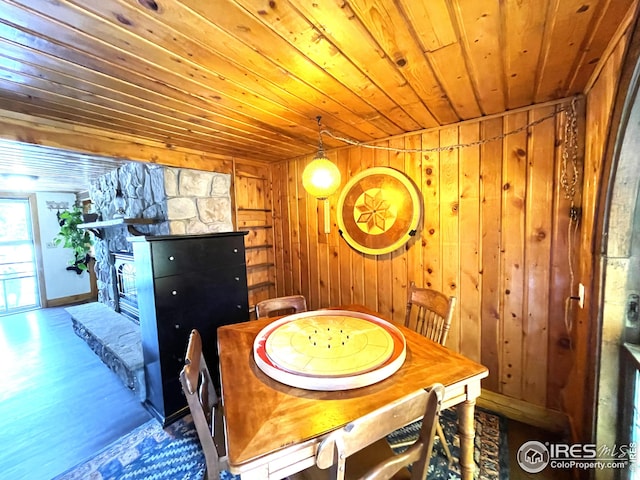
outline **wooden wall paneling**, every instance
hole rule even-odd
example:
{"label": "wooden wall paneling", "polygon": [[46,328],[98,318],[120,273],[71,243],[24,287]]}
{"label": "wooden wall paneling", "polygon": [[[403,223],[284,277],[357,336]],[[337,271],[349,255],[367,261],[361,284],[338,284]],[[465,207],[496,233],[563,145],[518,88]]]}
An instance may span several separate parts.
{"label": "wooden wall paneling", "polygon": [[301,281],[299,269],[300,267],[300,232],[298,228],[298,213],[299,203],[296,190],[295,177],[296,165],[294,161],[283,162],[281,182],[282,194],[282,200],[281,209],[283,220],[287,217],[288,221],[287,227],[283,226],[283,232],[284,244],[287,248],[283,253],[285,257],[285,262],[283,266],[287,271],[283,273],[285,280],[285,290],[277,294],[281,296],[301,293]]}
{"label": "wooden wall paneling", "polygon": [[[483,384],[483,388],[545,408],[556,406],[549,399],[559,396],[560,383],[555,382],[550,364],[555,358],[551,348],[551,323],[560,321],[558,313],[536,310],[544,297],[557,302],[555,279],[567,274],[567,266],[558,263],[562,241],[558,218],[562,216],[554,177],[557,173],[556,154],[561,133],[551,119],[532,128],[530,137],[526,130],[476,147],[446,149],[441,152],[402,153],[376,150],[360,146],[333,151],[333,158],[344,176],[343,185],[355,174],[376,165],[386,165],[403,171],[420,186],[423,204],[423,219],[419,235],[397,251],[381,256],[365,255],[348,246],[335,229],[324,239],[318,233],[316,200],[308,197],[301,187],[301,171],[310,158],[301,158],[283,163],[288,168],[272,172],[288,185],[285,196],[289,205],[290,238],[301,238],[298,244],[299,254],[291,255],[292,282],[300,277],[300,292],[318,301],[309,308],[352,303],[363,304],[397,320],[402,320],[406,299],[406,287],[410,281],[456,295],[459,301],[448,347],[480,361],[490,369],[490,376]],[[441,147],[496,137],[520,127],[553,111],[554,106],[545,105],[506,114],[502,116],[389,139],[387,144],[396,148],[420,148]],[[332,199],[332,224],[335,220],[336,199]]]}
{"label": "wooden wall paneling", "polygon": [[[324,206],[324,202],[319,201],[317,210],[318,218],[318,268],[320,272],[320,305],[324,306],[331,305],[332,300],[336,301],[331,295],[333,287],[331,284],[332,274],[330,266],[332,245],[336,245],[332,237],[336,232],[335,214],[338,198],[335,193],[329,199],[329,221],[330,229],[329,233],[324,233],[324,221],[325,217]],[[327,154],[327,156],[335,165],[336,161],[336,151]]]}
{"label": "wooden wall paneling", "polygon": [[304,165],[300,165],[298,186],[300,193],[307,199],[306,210],[306,226],[301,225],[301,230],[306,227],[306,237],[307,241],[306,245],[302,247],[301,251],[306,252],[307,258],[306,272],[307,272],[309,281],[308,286],[309,298],[307,298],[310,309],[315,309],[327,306],[322,304],[320,296],[321,284],[323,281],[319,267],[319,249],[323,248],[323,245],[319,244],[319,232],[322,228],[321,221],[318,211],[322,207],[321,202],[307,193],[302,185],[301,179],[303,168],[313,159],[309,156],[305,161]]}
{"label": "wooden wall paneling", "polygon": [[[479,362],[481,358],[481,295],[482,287],[479,273],[481,269],[480,206],[479,184],[480,180],[480,158],[478,146],[459,148],[459,210],[460,268],[459,301],[456,308],[460,311],[460,352],[469,358]],[[479,123],[469,123],[460,126],[460,144],[466,144],[478,141],[480,133]]]}
{"label": "wooden wall paneling", "polygon": [[242,203],[238,208],[270,210],[267,206],[270,206],[270,194],[264,191],[265,187],[270,187],[263,178],[256,178],[236,173],[236,182],[238,183],[237,187],[240,191],[238,193],[241,197]]}
{"label": "wooden wall paneling", "polygon": [[[459,286],[460,280],[459,270],[460,266],[460,255],[459,204],[460,186],[459,182],[460,160],[460,148],[446,149],[440,153],[440,256],[442,260],[441,269],[441,285],[440,290],[446,295],[460,296]],[[452,323],[447,341],[447,346],[455,351],[460,352],[460,334],[461,330],[460,317],[460,308],[455,308]],[[440,146],[445,147],[460,144],[459,127],[451,127],[440,130]]]}
{"label": "wooden wall paneling", "polygon": [[[318,288],[319,306],[327,306],[331,305],[331,298],[330,294],[331,290],[331,282],[329,266],[329,243],[326,238],[330,235],[318,232],[317,255],[318,283],[319,283]],[[324,209],[322,202],[318,202],[318,209]],[[323,223],[319,214],[318,222]]]}
{"label": "wooden wall paneling", "polygon": [[[328,260],[329,276],[329,305],[340,305],[341,293],[341,283],[340,278],[341,270],[341,266],[339,254],[339,245],[340,239],[338,231],[337,216],[337,205],[341,190],[340,187],[332,196],[330,203],[330,222],[331,230],[328,236],[328,252],[329,256]],[[339,169],[341,159],[338,151],[332,153],[332,159]],[[345,173],[341,169],[341,185],[345,184]]]}
{"label": "wooden wall paneling", "polygon": [[[330,306],[330,286],[329,257],[329,240],[330,234],[324,234],[324,201],[315,201],[316,209],[311,213],[315,213],[316,228],[312,230],[312,235],[314,232],[317,239],[315,242],[316,248],[315,254],[317,259],[316,267],[318,271],[318,290],[317,294],[319,299],[319,306]],[[313,239],[310,243],[310,256],[313,252]],[[335,194],[328,202],[335,202]]]}
{"label": "wooden wall paneling", "polygon": [[[424,269],[420,277],[413,279],[419,287],[425,287],[437,290],[442,290],[442,260],[440,248],[440,190],[440,152],[434,150],[424,154],[422,168],[422,182],[421,186],[423,199],[423,205],[424,245],[422,249]],[[440,146],[439,131],[432,131],[421,134],[421,142],[423,150],[436,149]]]}
{"label": "wooden wall paneling", "polygon": [[[366,262],[365,255],[348,246],[345,240],[341,238],[341,242],[349,248],[349,255],[351,262],[351,272],[352,298],[354,303],[369,306],[365,295],[366,281],[365,264]],[[362,168],[367,159],[363,159],[363,148],[350,148],[348,151],[348,157],[350,177],[359,172]]]}
{"label": "wooden wall paneling", "polygon": [[[550,287],[552,219],[567,212],[556,212],[554,206],[554,195],[558,185],[554,176],[555,168],[555,123],[551,118],[530,129],[528,153],[527,157],[528,165],[526,206],[525,247],[526,266],[525,273],[525,299],[523,321],[523,331],[526,340],[523,345],[523,373],[522,398],[529,402],[542,406],[546,405],[547,394],[549,310],[541,306],[549,305],[550,295]],[[554,106],[529,111],[529,123],[554,113]]]}
{"label": "wooden wall paneling", "polygon": [[[416,235],[408,242],[406,255],[407,261],[407,269],[405,281],[405,290],[411,281],[415,281],[418,286],[424,286],[424,279],[423,249],[426,244],[425,219],[424,193],[420,193],[420,200],[421,216]],[[404,153],[404,171],[412,180],[418,188],[422,192],[423,179],[422,174],[422,160],[426,153],[416,152]],[[405,137],[405,148],[408,150],[420,150],[422,147],[422,137],[419,133]],[[402,300],[404,305],[402,315],[406,308],[406,297]],[[401,315],[401,321],[405,320]]]}
{"label": "wooden wall paneling", "polygon": [[[392,276],[391,253],[384,254],[375,256],[376,267],[377,271],[378,293],[377,311],[385,315],[392,316],[392,286],[393,288]],[[392,153],[386,150],[374,149],[374,166],[379,167],[388,167]],[[389,142],[379,142],[377,145],[388,147],[390,146]]]}
{"label": "wooden wall paneling", "polygon": [[[376,311],[378,310],[378,297],[380,285],[378,281],[377,262],[378,258],[374,255],[364,254],[359,254],[363,256],[364,272],[364,304],[368,307]],[[361,148],[361,162],[360,167],[356,173],[375,166],[375,152],[371,149],[365,148]]]}
{"label": "wooden wall paneling", "polygon": [[284,292],[291,291],[292,287],[290,275],[291,275],[290,244],[288,208],[289,202],[285,201],[287,197],[286,192],[286,164],[281,162],[270,166],[272,182],[271,182],[273,206],[274,257],[275,269],[275,284],[276,296],[283,296]]}
{"label": "wooden wall paneling", "polygon": [[[337,212],[337,204],[340,192],[339,188],[329,199],[330,209],[329,213],[330,217],[330,233],[321,235],[323,241],[326,242],[325,247],[325,252],[327,257],[325,262],[327,286],[322,290],[326,290],[326,294],[323,300],[325,305],[337,305],[340,297],[339,290],[340,287],[339,282],[339,260],[337,257],[337,246],[338,238],[336,214]],[[338,164],[337,152],[334,151],[329,154],[329,158],[334,164]],[[324,224],[324,213],[321,217]],[[320,209],[324,209],[324,205],[320,205]],[[341,173],[341,182],[343,177]]]}
{"label": "wooden wall paneling", "polygon": [[[481,363],[489,369],[489,376],[483,380],[483,387],[496,392],[500,391],[502,340],[501,336],[502,328],[501,301],[502,297],[501,253],[502,167],[503,141],[492,141],[481,146],[480,181],[481,209],[481,266],[480,270],[482,290],[481,321]],[[503,133],[503,118],[495,118],[481,122],[481,135],[484,139],[497,137]]]}
{"label": "wooden wall paneling", "polygon": [[[406,307],[407,291],[407,258],[408,250],[415,241],[415,237],[411,237],[406,244],[390,253],[391,272],[392,276],[391,283],[392,288],[390,289],[392,293],[391,304],[391,318],[395,321],[402,322],[404,319],[404,315]],[[405,170],[405,153],[397,151],[391,151],[389,154],[389,167],[406,174],[410,173]],[[389,147],[399,150],[404,150],[406,137],[400,137],[389,140]]]}
{"label": "wooden wall paneling", "polygon": [[316,200],[309,197],[302,185],[301,176],[306,163],[299,161],[289,161],[289,201],[294,203],[291,206],[292,217],[295,223],[295,229],[298,233],[297,241],[294,245],[293,255],[292,260],[294,285],[297,281],[299,292],[307,297],[309,308],[313,308],[309,297],[311,279],[309,267],[310,260],[308,251],[309,237],[309,228],[307,208],[308,203],[316,202]]}
{"label": "wooden wall paneling", "polygon": [[[551,277],[550,282],[553,287],[549,295],[549,325],[547,355],[547,395],[546,404],[551,409],[562,410],[562,397],[558,394],[566,384],[571,364],[571,334],[567,326],[574,316],[575,312],[572,305],[566,303],[571,291],[569,276],[569,254],[576,258],[576,252],[573,247],[570,253],[568,241],[570,222],[569,212],[570,206],[570,201],[566,196],[558,181],[562,174],[562,166],[563,142],[558,140],[555,150],[556,162],[553,173],[557,186],[554,190],[554,215],[552,219],[551,259]],[[556,138],[563,141],[566,117],[563,113],[555,117]]]}
{"label": "wooden wall paneling", "polygon": [[[527,132],[507,136],[504,140],[502,214],[502,265],[503,275],[502,293],[504,299],[502,315],[503,323],[503,346],[501,380],[501,392],[515,398],[522,398],[522,383],[523,315],[525,254],[524,250],[525,240],[524,234],[527,163]],[[528,119],[527,112],[508,114],[505,118],[505,131],[509,132],[525,125]]]}
{"label": "wooden wall paneling", "polygon": [[347,305],[355,303],[353,299],[355,287],[351,255],[351,249],[341,236],[337,224],[337,217],[342,214],[337,209],[337,203],[342,190],[350,178],[349,149],[341,149],[336,153],[337,165],[341,173],[341,187],[335,195],[334,211],[336,219],[332,228],[335,245],[334,254],[337,261],[338,279],[337,292],[338,296],[333,305]]}

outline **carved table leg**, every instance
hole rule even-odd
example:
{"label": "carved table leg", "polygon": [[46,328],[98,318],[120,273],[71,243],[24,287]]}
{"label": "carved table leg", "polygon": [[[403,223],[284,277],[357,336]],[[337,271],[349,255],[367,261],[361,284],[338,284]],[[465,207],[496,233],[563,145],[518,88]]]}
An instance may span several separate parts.
{"label": "carved table leg", "polygon": [[458,418],[458,425],[460,441],[460,460],[461,476],[462,480],[473,480],[475,467],[474,456],[474,439],[475,435],[474,414],[475,400],[467,400],[457,406]]}

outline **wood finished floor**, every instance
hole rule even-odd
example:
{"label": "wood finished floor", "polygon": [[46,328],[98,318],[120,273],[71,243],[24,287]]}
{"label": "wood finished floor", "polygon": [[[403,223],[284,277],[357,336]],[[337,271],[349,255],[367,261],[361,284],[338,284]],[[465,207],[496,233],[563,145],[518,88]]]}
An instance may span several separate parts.
{"label": "wood finished floor", "polygon": [[0,317],[0,399],[0,478],[11,480],[49,480],[93,455],[117,439],[151,418],[134,394],[122,384],[118,377],[102,363],[99,359],[73,331],[70,316],[61,308],[51,308]]}
{"label": "wood finished floor", "polygon": [[[3,366],[0,375],[0,478],[11,480],[49,480],[93,455],[119,438],[151,418],[133,393],[123,385],[116,375],[104,365],[85,343],[74,334],[70,318],[63,308],[50,308],[0,318],[0,361]],[[510,479],[569,480],[573,478],[570,472],[546,469],[539,474],[528,474],[520,469],[515,459],[518,448],[528,440],[561,441],[557,436],[515,421],[508,421]]]}
{"label": "wood finished floor", "polygon": [[548,466],[541,472],[534,474],[528,473],[521,469],[517,462],[516,457],[518,449],[526,442],[535,440],[543,443],[547,442],[552,443],[568,443],[567,439],[560,436],[520,422],[509,420],[507,434],[509,449],[510,480],[574,480],[574,472],[567,469],[553,469]]}

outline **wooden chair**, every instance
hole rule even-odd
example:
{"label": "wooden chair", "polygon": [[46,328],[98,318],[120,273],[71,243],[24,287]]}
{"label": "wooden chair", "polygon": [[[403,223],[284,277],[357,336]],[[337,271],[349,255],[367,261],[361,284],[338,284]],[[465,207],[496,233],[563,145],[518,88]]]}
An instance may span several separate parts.
{"label": "wooden chair", "polygon": [[[456,297],[452,296],[448,297],[444,294],[438,291],[426,288],[418,288],[412,280],[409,287],[405,319],[405,326],[414,330],[424,336],[444,346],[448,335],[456,303]],[[439,421],[436,427],[437,433],[450,464],[453,459]]]}
{"label": "wooden chair", "polygon": [[195,329],[190,333],[186,354],[185,364],[180,374],[181,383],[205,457],[207,480],[218,480],[220,471],[228,468],[224,432],[223,413],[220,402],[213,385],[202,351],[202,341],[199,332]]}
{"label": "wooden chair", "polygon": [[257,303],[256,306],[256,318],[262,318],[307,311],[307,306],[305,297],[302,295],[292,295],[268,299]]}
{"label": "wooden chair", "polygon": [[405,319],[405,326],[414,330],[424,336],[444,346],[446,341],[452,319],[457,297],[448,297],[444,294],[438,291],[426,288],[420,288],[416,287],[415,282],[411,282],[408,291],[408,298]]}
{"label": "wooden chair", "polygon": [[[426,478],[432,451],[435,428],[439,414],[444,393],[444,387],[438,383],[426,390],[420,390],[409,395],[402,399],[349,423],[344,427],[331,433],[320,443],[316,455],[316,466],[321,469],[330,468],[330,480],[357,479],[401,479],[422,480]],[[422,426],[417,439],[404,453],[395,454],[385,439],[386,435],[414,421],[422,416]],[[411,472],[405,467],[412,465]]]}

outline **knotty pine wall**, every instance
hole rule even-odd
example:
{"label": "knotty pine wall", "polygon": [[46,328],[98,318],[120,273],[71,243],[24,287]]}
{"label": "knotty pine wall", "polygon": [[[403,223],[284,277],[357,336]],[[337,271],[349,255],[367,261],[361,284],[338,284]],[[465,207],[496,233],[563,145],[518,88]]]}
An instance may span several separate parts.
{"label": "knotty pine wall", "polygon": [[[304,294],[311,308],[360,303],[400,322],[404,317],[407,285],[412,281],[459,297],[447,346],[487,366],[491,372],[483,388],[550,409],[559,409],[559,394],[570,368],[566,353],[570,343],[565,325],[565,299],[569,292],[569,269],[567,261],[567,231],[570,205],[560,188],[561,148],[564,117],[559,115],[525,131],[479,146],[428,153],[399,153],[354,146],[327,153],[342,172],[342,186],[353,175],[372,166],[388,166],[404,172],[421,188],[424,214],[416,236],[395,252],[378,256],[362,254],[349,247],[338,235],[335,218],[338,193],[330,197],[332,230],[329,236],[319,232],[319,202],[306,194],[301,184],[301,173],[312,156],[274,164],[272,173],[277,294]],[[429,149],[492,138],[553,113],[563,105],[546,105],[490,118],[390,139],[378,145],[401,149]]]}

